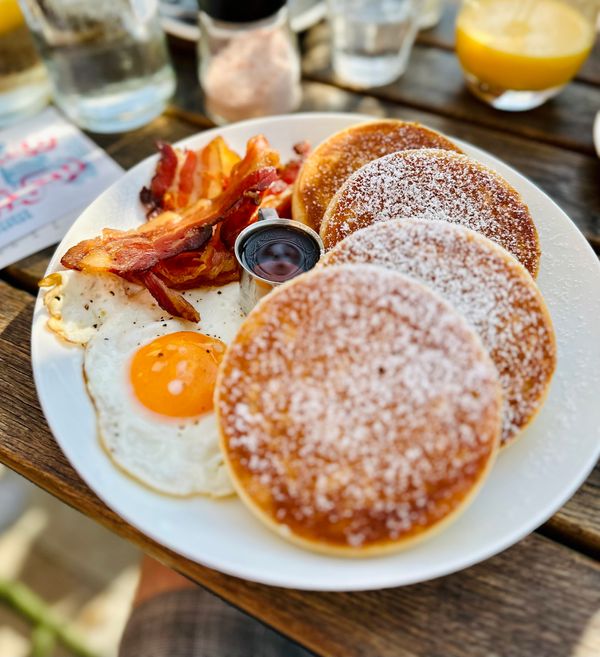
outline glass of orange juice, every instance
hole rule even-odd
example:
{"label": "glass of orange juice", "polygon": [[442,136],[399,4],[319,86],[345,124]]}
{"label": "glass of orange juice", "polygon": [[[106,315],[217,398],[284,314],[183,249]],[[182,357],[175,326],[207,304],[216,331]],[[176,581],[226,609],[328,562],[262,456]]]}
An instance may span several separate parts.
{"label": "glass of orange juice", "polygon": [[16,0],[0,0],[0,126],[6,125],[34,113],[43,107],[49,100],[50,91],[45,69],[35,48],[32,38]]}
{"label": "glass of orange juice", "polygon": [[575,75],[587,57],[594,43],[599,0],[463,0],[456,24],[456,51],[470,89],[475,95],[498,109],[516,111],[532,109],[558,93]]}

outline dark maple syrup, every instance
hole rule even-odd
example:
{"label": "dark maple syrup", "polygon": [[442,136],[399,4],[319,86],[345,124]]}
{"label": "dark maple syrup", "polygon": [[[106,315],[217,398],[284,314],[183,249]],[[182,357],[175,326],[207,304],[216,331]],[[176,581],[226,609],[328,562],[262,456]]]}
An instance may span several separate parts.
{"label": "dark maple syrup", "polygon": [[254,275],[272,282],[279,283],[286,281],[313,268],[319,259],[320,255],[320,247],[311,236],[305,232],[292,226],[274,226],[270,225],[250,234],[243,244],[240,253],[242,264],[250,270]]}

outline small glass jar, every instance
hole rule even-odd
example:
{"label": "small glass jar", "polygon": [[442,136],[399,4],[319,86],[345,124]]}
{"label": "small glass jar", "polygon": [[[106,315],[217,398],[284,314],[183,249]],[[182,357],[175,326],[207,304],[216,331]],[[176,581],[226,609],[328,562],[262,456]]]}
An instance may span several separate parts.
{"label": "small glass jar", "polygon": [[278,0],[251,3],[249,8],[237,0],[200,0],[199,78],[204,92],[206,112],[217,125],[260,116],[288,113],[296,109],[301,100],[300,77],[300,59],[296,39],[289,26],[286,4]]}

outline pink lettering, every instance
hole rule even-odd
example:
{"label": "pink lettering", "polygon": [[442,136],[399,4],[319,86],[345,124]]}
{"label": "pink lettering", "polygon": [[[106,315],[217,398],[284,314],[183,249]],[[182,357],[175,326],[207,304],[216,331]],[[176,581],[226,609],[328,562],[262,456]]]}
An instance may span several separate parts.
{"label": "pink lettering", "polygon": [[51,135],[46,137],[41,137],[36,140],[23,140],[20,144],[0,155],[0,167],[14,160],[25,157],[25,158],[38,156],[38,155],[49,152],[55,149],[59,141],[56,136]]}
{"label": "pink lettering", "polygon": [[76,158],[72,158],[65,161],[56,168],[49,171],[39,171],[26,174],[20,181],[19,188],[13,191],[0,190],[0,217],[5,213],[14,211],[19,205],[26,206],[37,204],[41,200],[43,189],[54,184],[68,184],[76,180],[87,167],[85,162]]}

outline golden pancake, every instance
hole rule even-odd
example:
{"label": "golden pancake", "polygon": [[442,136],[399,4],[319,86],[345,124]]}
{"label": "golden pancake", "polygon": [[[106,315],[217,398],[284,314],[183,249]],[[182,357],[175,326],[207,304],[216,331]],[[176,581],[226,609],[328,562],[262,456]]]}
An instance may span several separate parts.
{"label": "golden pancake", "polygon": [[305,161],[295,183],[292,201],[293,217],[318,231],[327,206],[344,181],[354,172],[370,161],[391,153],[408,149],[427,148],[445,149],[461,152],[459,148],[444,136],[416,123],[388,119],[362,123],[351,126],[329,137],[317,147]]}
{"label": "golden pancake", "polygon": [[556,343],[550,316],[542,296],[528,271],[505,250],[481,235],[464,227],[441,221],[395,220],[372,225],[354,233],[336,245],[321,262],[324,266],[348,263],[369,263],[385,266],[425,283],[452,304],[478,332],[498,371],[504,395],[502,444],[506,445],[529,424],[543,403],[556,365]]}
{"label": "golden pancake", "polygon": [[535,278],[539,265],[540,251],[536,227],[526,205],[518,193],[497,173],[464,155],[441,150],[428,149],[400,152],[380,158],[364,166],[347,180],[328,206],[320,231],[327,250],[353,232],[370,224],[391,219],[413,218],[445,221],[461,224],[482,234],[512,253]]}
{"label": "golden pancake", "polygon": [[316,551],[347,556],[366,556],[400,549],[444,526],[464,508],[482,484],[498,449],[501,423],[501,392],[497,372],[477,335],[458,312],[425,285],[379,266],[359,264],[320,268],[284,284],[262,300],[248,316],[223,360],[217,384],[216,403],[223,452],[235,488],[249,509],[281,536]]}

